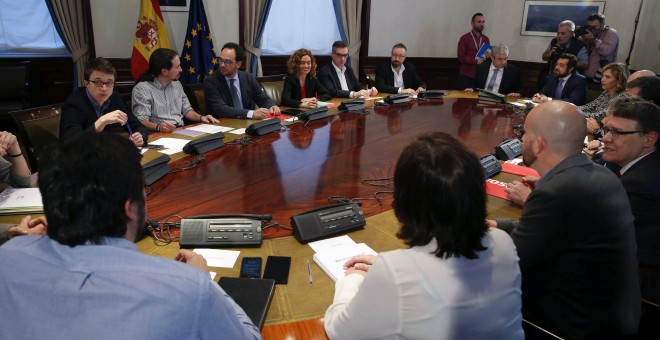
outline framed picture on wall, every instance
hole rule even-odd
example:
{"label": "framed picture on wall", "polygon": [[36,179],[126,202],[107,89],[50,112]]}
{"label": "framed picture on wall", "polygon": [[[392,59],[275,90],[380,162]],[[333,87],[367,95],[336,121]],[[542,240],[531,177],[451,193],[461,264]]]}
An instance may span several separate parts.
{"label": "framed picture on wall", "polygon": [[556,36],[557,27],[559,23],[565,20],[571,20],[578,26],[582,26],[586,24],[586,18],[593,13],[604,13],[605,1],[525,1],[524,12],[522,22],[521,35],[552,36]]}
{"label": "framed picture on wall", "polygon": [[158,0],[161,11],[168,12],[188,12],[189,10],[189,0]]}

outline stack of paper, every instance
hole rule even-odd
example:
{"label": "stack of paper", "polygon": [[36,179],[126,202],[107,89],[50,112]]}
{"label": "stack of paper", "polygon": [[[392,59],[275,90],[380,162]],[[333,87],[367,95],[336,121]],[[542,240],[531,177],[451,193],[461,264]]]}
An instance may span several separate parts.
{"label": "stack of paper", "polygon": [[8,188],[0,193],[0,215],[26,214],[37,213],[43,213],[43,205],[41,195],[38,188]]}
{"label": "stack of paper", "polygon": [[310,243],[309,244],[316,252],[313,258],[314,261],[334,282],[345,276],[345,271],[344,264],[351,258],[358,255],[372,255],[377,256],[378,254],[366,244],[362,243],[356,244],[349,236],[342,236]]}

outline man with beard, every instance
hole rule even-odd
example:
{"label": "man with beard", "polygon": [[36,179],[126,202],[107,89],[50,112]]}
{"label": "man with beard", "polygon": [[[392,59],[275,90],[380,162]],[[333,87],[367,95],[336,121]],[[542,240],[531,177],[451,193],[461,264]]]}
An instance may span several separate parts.
{"label": "man with beard", "polygon": [[[263,119],[280,114],[280,108],[267,96],[254,76],[246,72],[239,70],[245,59],[245,51],[241,46],[230,41],[222,47],[218,61],[220,65],[220,72],[216,72],[204,80],[204,91],[207,109],[210,114],[217,118]],[[254,109],[256,104],[260,108]]]}
{"label": "man with beard", "polygon": [[508,231],[517,248],[522,275],[523,318],[563,338],[624,338],[636,334],[640,316],[640,298],[633,219],[629,202],[622,184],[611,171],[590,161],[582,152],[583,140],[586,133],[586,121],[575,105],[560,101],[553,101],[536,106],[527,116],[524,126],[526,132],[523,137],[523,160],[526,165],[538,171],[541,176],[525,203],[519,221],[506,219],[488,220],[488,225]]}
{"label": "man with beard", "polygon": [[490,53],[486,53],[483,58],[477,58],[476,54],[483,45],[490,44],[489,38],[482,33],[485,27],[485,19],[482,13],[477,13],[472,16],[471,24],[472,28],[471,31],[463,35],[459,40],[457,48],[457,57],[460,64],[459,78],[458,79],[460,89],[472,88],[476,86],[476,74],[477,66],[485,61],[490,57]]}
{"label": "man with beard", "polygon": [[576,72],[577,60],[576,56],[566,53],[560,56],[557,61],[552,76],[550,76],[544,87],[537,93],[533,96],[532,101],[538,103],[542,103],[553,99],[557,99],[572,103],[576,105],[584,105],[586,100],[587,84],[585,77]]}
{"label": "man with beard", "polygon": [[546,67],[542,72],[539,83],[539,87],[542,88],[547,80],[548,74],[554,70],[557,59],[564,53],[569,53],[575,55],[578,59],[577,66],[578,70],[582,70],[587,67],[589,58],[586,47],[583,42],[574,37],[575,25],[571,20],[565,20],[558,25],[556,38],[553,38],[542,55],[542,60],[547,61]]}
{"label": "man with beard", "polygon": [[0,338],[5,339],[180,339],[188,338],[209,339],[221,336],[230,339],[261,339],[258,329],[239,306],[210,278],[205,259],[189,250],[180,250],[174,260],[142,254],[132,242],[144,232],[146,208],[139,151],[128,140],[114,135],[85,132],[63,143],[51,146],[40,158],[39,185],[48,226],[47,236],[20,236],[12,238],[0,248],[0,317],[3,321]]}
{"label": "man with beard", "polygon": [[181,84],[178,80],[181,73],[180,59],[176,51],[165,48],[159,48],[151,54],[149,61],[149,69],[141,76],[140,81],[132,90],[132,98],[133,112],[144,126],[151,131],[170,132],[174,129],[184,125],[183,117],[193,122],[218,123],[217,119],[210,115],[203,116],[193,110]]}
{"label": "man with beard", "polygon": [[605,16],[598,13],[594,13],[587,18],[587,30],[579,38],[586,43],[589,51],[589,62],[584,74],[588,79],[595,78],[600,68],[615,61],[618,52],[619,40],[619,35],[617,31],[609,26],[605,26]]}
{"label": "man with beard", "polygon": [[376,87],[379,92],[392,93],[394,94],[399,93],[416,94],[421,91],[425,91],[426,85],[422,79],[417,74],[413,65],[409,63],[405,62],[407,51],[406,46],[402,43],[397,43],[392,49],[390,61],[378,65],[376,69]]}

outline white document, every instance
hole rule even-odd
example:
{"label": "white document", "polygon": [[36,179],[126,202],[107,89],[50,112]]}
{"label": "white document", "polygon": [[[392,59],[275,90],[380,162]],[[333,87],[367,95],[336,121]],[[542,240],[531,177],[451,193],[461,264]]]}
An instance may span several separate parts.
{"label": "white document", "polygon": [[345,276],[344,264],[351,258],[358,255],[372,255],[377,256],[378,254],[372,249],[364,243],[359,243],[359,244],[337,247],[316,253],[313,258],[314,262],[318,264],[321,269],[334,281],[336,281]]}
{"label": "white document", "polygon": [[234,129],[234,128],[222,126],[206,124],[201,124],[194,126],[188,127],[185,129],[196,131],[207,133],[209,133],[226,132]]}
{"label": "white document", "polygon": [[184,147],[190,140],[181,139],[175,138],[164,137],[156,140],[151,143],[154,144],[163,145],[164,149],[162,150],[158,150],[159,152],[164,153],[170,155],[178,152],[182,152]]}
{"label": "white document", "polygon": [[196,253],[203,256],[207,262],[208,267],[212,267],[233,268],[239,256],[240,251],[228,250],[216,249],[200,248],[192,250]]}
{"label": "white document", "polygon": [[244,128],[240,128],[242,129],[235,129],[227,132],[234,134],[239,134],[237,135],[245,134],[245,130],[247,129]]}
{"label": "white document", "polygon": [[356,242],[351,239],[348,235],[345,235],[326,239],[312,242],[309,242],[308,245],[317,253],[333,249],[339,247],[351,246],[356,245]]}
{"label": "white document", "polygon": [[217,273],[215,272],[209,272],[211,279],[212,280],[214,280],[215,276],[216,278]]}
{"label": "white document", "polygon": [[43,206],[42,199],[39,188],[13,188],[9,187],[0,193],[0,214],[23,213],[38,213],[43,212]]}

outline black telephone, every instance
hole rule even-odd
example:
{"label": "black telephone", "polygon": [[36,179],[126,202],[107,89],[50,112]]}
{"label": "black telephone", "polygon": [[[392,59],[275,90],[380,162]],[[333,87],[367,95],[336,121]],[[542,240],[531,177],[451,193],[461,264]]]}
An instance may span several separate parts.
{"label": "black telephone", "polygon": [[327,117],[328,117],[328,108],[324,106],[323,107],[313,108],[314,109],[309,109],[300,113],[296,116],[296,118],[302,121],[307,122],[320,119]]}
{"label": "black telephone", "polygon": [[387,96],[384,100],[386,103],[391,104],[396,104],[406,102],[410,99],[408,94],[394,94]]}
{"label": "black telephone", "polygon": [[441,90],[430,90],[426,91],[422,91],[417,94],[417,98],[419,99],[426,100],[439,99],[443,99],[445,92]]}
{"label": "black telephone", "polygon": [[481,156],[480,159],[481,164],[484,170],[484,174],[486,178],[490,178],[498,174],[503,170],[501,165],[494,155],[490,154],[489,155]]}
{"label": "black telephone", "polygon": [[516,158],[522,154],[522,142],[518,139],[511,139],[504,142],[499,145],[495,148],[497,158],[504,161],[510,160]]}
{"label": "black telephone", "polygon": [[357,203],[350,203],[348,204],[342,204],[326,206],[301,213],[291,217],[291,223],[295,238],[301,243],[305,243],[316,240],[326,238],[333,235],[365,227],[366,220],[360,208]]}
{"label": "black telephone", "polygon": [[219,132],[188,142],[183,148],[183,152],[190,154],[202,154],[207,152],[224,146],[224,132]]}
{"label": "black telephone", "polygon": [[338,110],[341,111],[352,111],[352,112],[365,110],[365,100],[363,99],[354,99],[352,100],[344,101],[339,105]]}
{"label": "black telephone", "polygon": [[198,216],[182,219],[180,226],[180,238],[179,243],[182,248],[201,247],[227,247],[238,246],[242,247],[251,246],[260,246],[262,241],[262,233],[261,220],[268,221],[272,219],[272,215],[229,214],[231,215],[212,215]]}
{"label": "black telephone", "polygon": [[169,173],[171,169],[167,163],[172,159],[167,155],[164,154],[142,165],[143,169],[143,174],[145,182],[145,185],[151,185],[157,180]]}
{"label": "black telephone", "polygon": [[262,120],[262,121],[249,125],[246,130],[246,134],[253,136],[261,136],[271,132],[278,131],[281,129],[281,123],[279,118],[272,118],[270,119]]}
{"label": "black telephone", "polygon": [[490,91],[483,89],[478,89],[478,98],[479,100],[492,102],[499,103],[503,103],[505,100],[505,95],[496,92]]}

